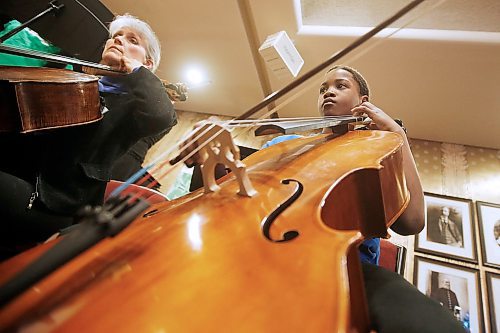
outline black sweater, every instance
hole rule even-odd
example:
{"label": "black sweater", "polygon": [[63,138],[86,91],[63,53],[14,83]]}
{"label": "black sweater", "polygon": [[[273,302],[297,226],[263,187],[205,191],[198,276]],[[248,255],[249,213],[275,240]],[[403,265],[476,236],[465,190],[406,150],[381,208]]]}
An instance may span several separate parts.
{"label": "black sweater", "polygon": [[119,77],[128,94],[116,94],[102,93],[106,106],[109,110],[100,121],[91,124],[56,130],[43,134],[43,158],[39,161],[35,173],[38,179],[39,198],[46,207],[61,215],[73,215],[77,209],[86,204],[102,204],[106,183],[110,179],[113,163],[141,139],[158,134],[175,124],[176,116],[172,105],[159,79],[146,68],[141,67],[138,71]]}

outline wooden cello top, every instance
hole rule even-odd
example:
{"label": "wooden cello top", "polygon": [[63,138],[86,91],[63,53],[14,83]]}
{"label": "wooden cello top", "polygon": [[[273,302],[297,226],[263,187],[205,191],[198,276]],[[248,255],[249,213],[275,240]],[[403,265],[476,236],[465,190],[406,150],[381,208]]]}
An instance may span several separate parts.
{"label": "wooden cello top", "polygon": [[7,80],[11,82],[48,82],[59,83],[90,82],[98,81],[98,77],[92,75],[61,69],[38,67],[26,67],[4,66],[0,66],[0,80]]}
{"label": "wooden cello top", "polygon": [[3,98],[0,107],[0,132],[19,132],[23,133],[86,124],[98,121],[102,118],[98,89],[98,77],[74,72],[68,70],[47,68],[0,66],[0,94]]}
{"label": "wooden cello top", "polygon": [[[358,131],[330,140],[323,136],[300,139],[282,143],[256,153],[245,160],[251,180],[259,195],[250,198],[236,195],[237,186],[230,175],[223,181],[219,192],[205,195],[198,191],[178,200],[153,206],[159,213],[138,220],[132,226],[114,238],[99,243],[14,300],[0,311],[0,328],[7,330],[18,328],[56,332],[85,330],[95,332],[221,332],[348,332],[353,325],[352,318],[363,316],[363,310],[356,301],[362,297],[362,287],[356,279],[356,245],[365,237],[383,236],[408,203],[409,197],[402,172],[401,153],[402,138],[397,134],[379,131]],[[266,217],[295,192],[296,183],[282,184],[282,179],[294,179],[303,185],[303,192],[277,219],[271,228],[271,239],[279,239],[284,231],[297,230],[300,236],[288,242],[275,243],[263,236],[261,223]],[[1,283],[28,261],[22,255],[0,265]],[[371,186],[369,192],[362,184]]]}

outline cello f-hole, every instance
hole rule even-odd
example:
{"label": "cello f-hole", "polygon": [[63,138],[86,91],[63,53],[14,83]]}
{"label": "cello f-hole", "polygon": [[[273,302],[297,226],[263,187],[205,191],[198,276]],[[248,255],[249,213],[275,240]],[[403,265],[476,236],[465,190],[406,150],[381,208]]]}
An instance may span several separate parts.
{"label": "cello f-hole", "polygon": [[287,208],[295,201],[299,198],[303,190],[303,185],[299,181],[292,179],[286,179],[281,181],[281,183],[286,185],[292,182],[296,182],[296,187],[294,193],[285,201],[281,204],[265,218],[262,222],[262,231],[264,235],[269,241],[276,242],[285,242],[290,241],[294,239],[299,236],[299,232],[295,230],[286,231],[283,235],[281,239],[273,239],[270,235],[270,229],[272,224],[281,213]]}
{"label": "cello f-hole", "polygon": [[160,212],[159,211],[158,209],[154,209],[150,211],[149,211],[145,213],[144,213],[142,217],[145,218],[155,215]]}

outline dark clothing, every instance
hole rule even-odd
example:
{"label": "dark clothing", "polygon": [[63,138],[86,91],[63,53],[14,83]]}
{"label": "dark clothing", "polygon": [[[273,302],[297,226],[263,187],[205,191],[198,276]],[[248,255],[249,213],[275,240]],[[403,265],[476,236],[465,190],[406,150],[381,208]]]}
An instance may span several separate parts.
{"label": "dark clothing", "polygon": [[429,296],[438,302],[444,307],[453,312],[455,308],[455,306],[459,306],[459,303],[455,293],[449,289],[445,288],[440,288],[436,290]]}
{"label": "dark clothing", "polygon": [[[175,123],[173,123],[167,130],[159,134],[141,139],[116,161],[114,165],[113,164],[111,179],[123,181],[126,181],[138,171],[142,169],[145,158],[148,151],[153,145],[164,137]],[[145,182],[140,185],[147,186],[152,182],[156,182],[153,188],[158,189],[160,185],[152,176],[148,174],[149,178]]]}
{"label": "dark clothing", "polygon": [[[20,183],[22,179],[37,189],[39,195],[33,208],[61,216],[73,216],[78,209],[86,204],[95,205],[102,204],[106,183],[110,180],[112,167],[115,161],[124,154],[136,143],[143,138],[157,135],[174,124],[176,120],[175,112],[160,80],[146,68],[142,67],[133,73],[112,78],[123,86],[127,94],[101,93],[108,111],[104,115],[103,119],[95,123],[53,130],[42,131],[31,134],[13,134],[0,136],[0,147],[5,156],[10,157],[0,162],[0,170],[14,176]],[[12,211],[1,201],[0,214],[1,226],[5,223],[14,223],[21,217],[11,215]],[[24,192],[19,192],[17,200],[27,205],[29,199]],[[10,178],[2,177],[1,181],[14,181]],[[6,188],[4,184],[0,183],[1,189]]]}
{"label": "dark clothing", "polygon": [[453,317],[452,313],[448,311],[435,301],[421,293],[418,289],[405,280],[402,276],[378,266],[363,263],[362,266],[367,297],[370,319],[374,326],[373,329],[381,333],[419,333],[423,332],[428,333],[440,333],[445,332],[449,333],[462,332],[467,332],[460,323]]}
{"label": "dark clothing", "polygon": [[[126,153],[116,160],[113,166],[111,178],[112,180],[126,181],[141,169],[147,153],[152,146],[166,135],[177,122],[175,118],[170,126],[164,129],[161,133],[154,135],[142,138],[131,147]],[[101,93],[126,94],[126,88],[121,82],[117,82],[109,77],[104,77],[99,80],[99,90]],[[148,178],[144,181],[141,177],[141,185],[151,187],[157,189],[161,186],[154,178],[153,176],[147,173]]]}
{"label": "dark clothing", "polygon": [[[110,111],[106,113],[103,120],[89,125],[75,128],[77,133],[77,143],[70,141],[75,139],[75,133],[54,132],[61,136],[61,140],[66,140],[68,144],[63,151],[72,151],[67,155],[66,164],[50,165],[50,169],[41,174],[40,185],[40,199],[48,208],[57,212],[73,214],[80,206],[87,204],[102,204],[106,182],[110,180],[113,163],[142,138],[160,133],[166,128],[170,127],[175,120],[175,113],[172,105],[160,81],[155,75],[142,66],[138,71],[120,78],[123,82],[127,90],[127,95],[122,95],[102,93],[106,106]],[[67,171],[68,164],[73,167]]]}
{"label": "dark clothing", "polygon": [[149,149],[164,136],[169,132],[171,127],[169,127],[168,130],[156,135],[144,138],[138,141],[127,153],[134,157],[134,158],[142,163],[143,162],[144,162],[145,157]]}
{"label": "dark clothing", "polygon": [[6,259],[35,245],[39,242],[46,239],[56,232],[73,224],[73,217],[57,215],[47,209],[39,201],[35,201],[33,205],[33,209],[28,210],[27,207],[29,199],[35,188],[32,184],[24,180],[0,171],[0,185],[1,183],[0,195],[0,261]]}
{"label": "dark clothing", "polygon": [[428,224],[427,238],[431,241],[443,244],[448,244],[463,247],[462,242],[461,230],[460,230],[455,222],[449,219],[445,219],[441,216],[437,221],[433,221]]}

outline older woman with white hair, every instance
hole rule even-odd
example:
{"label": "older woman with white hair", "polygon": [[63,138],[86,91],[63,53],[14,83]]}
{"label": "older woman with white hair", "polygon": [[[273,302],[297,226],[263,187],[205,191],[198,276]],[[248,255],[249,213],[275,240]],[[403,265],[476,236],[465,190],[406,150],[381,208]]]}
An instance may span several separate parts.
{"label": "older woman with white hair", "polygon": [[[156,36],[148,24],[130,15],[117,16],[114,21],[110,24],[110,38],[107,42],[104,49],[101,62],[123,71],[129,73],[143,66],[155,73],[160,61],[160,44]],[[175,123],[175,121],[158,134],[142,138],[114,163],[111,177],[115,180],[126,180],[141,169],[147,153],[151,147],[168,133]],[[156,189],[161,185],[150,174],[144,185],[154,183]],[[107,90],[106,83],[114,79],[103,78],[101,81],[101,90]],[[115,89],[115,85],[111,85],[111,89]]]}
{"label": "older woman with white hair", "polygon": [[19,137],[0,138],[0,143],[5,154],[12,158],[0,164],[0,243],[5,247],[20,249],[17,245],[42,241],[55,232],[76,223],[74,216],[83,205],[102,205],[106,184],[110,180],[114,163],[137,144],[165,134],[176,122],[175,111],[161,81],[153,72],[157,69],[160,59],[160,44],[149,24],[127,14],[115,18],[110,26],[110,37],[104,47],[101,62],[126,73],[118,76],[102,77],[99,81],[99,91],[105,112],[102,119],[94,123]]}
{"label": "older woman with white hair", "polygon": [[161,49],[159,41],[152,29],[148,24],[129,14],[116,17],[111,23],[109,27],[110,37],[106,43],[102,56],[102,62],[117,69],[123,70],[129,73],[139,66],[145,66],[153,72],[155,72],[159,65],[161,57]]}

